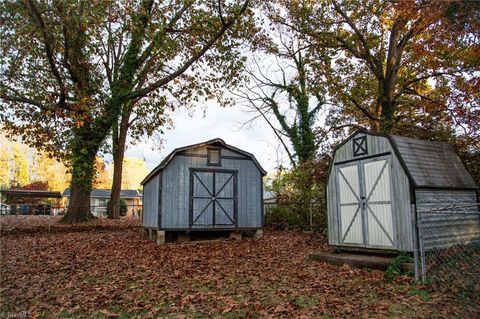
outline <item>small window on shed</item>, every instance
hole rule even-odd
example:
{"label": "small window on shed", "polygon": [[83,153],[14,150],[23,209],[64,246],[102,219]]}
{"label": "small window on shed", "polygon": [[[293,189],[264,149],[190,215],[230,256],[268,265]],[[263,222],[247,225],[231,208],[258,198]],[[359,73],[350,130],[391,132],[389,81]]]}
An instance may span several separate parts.
{"label": "small window on shed", "polygon": [[360,136],[362,137],[354,138],[353,141],[353,155],[355,156],[368,155],[367,140],[366,136]]}
{"label": "small window on shed", "polygon": [[220,152],[220,148],[209,148],[208,150],[207,148],[208,161],[208,165],[219,166],[221,165]]}

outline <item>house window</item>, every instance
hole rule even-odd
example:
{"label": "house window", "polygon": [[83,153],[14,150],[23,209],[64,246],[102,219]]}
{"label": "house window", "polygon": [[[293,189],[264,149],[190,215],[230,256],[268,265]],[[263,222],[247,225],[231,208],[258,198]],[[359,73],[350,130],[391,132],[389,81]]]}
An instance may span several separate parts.
{"label": "house window", "polygon": [[220,148],[208,148],[207,151],[208,162],[206,163],[209,165],[216,166],[220,166],[221,164],[220,152]]}
{"label": "house window", "polygon": [[367,155],[368,153],[367,144],[367,140],[366,136],[361,136],[363,137],[354,138],[353,141],[353,155],[356,156]]}

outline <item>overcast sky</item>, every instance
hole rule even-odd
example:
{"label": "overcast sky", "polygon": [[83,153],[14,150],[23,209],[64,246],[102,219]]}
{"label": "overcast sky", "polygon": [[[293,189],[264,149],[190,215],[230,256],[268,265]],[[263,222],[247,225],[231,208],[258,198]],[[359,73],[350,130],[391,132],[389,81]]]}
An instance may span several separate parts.
{"label": "overcast sky", "polygon": [[198,108],[194,114],[190,114],[185,110],[178,109],[171,116],[175,126],[172,130],[167,130],[163,136],[163,147],[158,151],[158,141],[148,140],[133,146],[129,146],[126,152],[126,156],[145,158],[148,168],[152,169],[158,165],[163,158],[175,148],[205,141],[215,138],[222,138],[226,143],[247,151],[253,154],[268,173],[277,167],[279,156],[287,164],[284,150],[279,148],[278,140],[266,122],[260,119],[255,120],[253,124],[242,128],[242,124],[249,120],[254,115],[247,112],[239,106],[224,108],[218,106],[214,102],[210,102],[206,108]]}

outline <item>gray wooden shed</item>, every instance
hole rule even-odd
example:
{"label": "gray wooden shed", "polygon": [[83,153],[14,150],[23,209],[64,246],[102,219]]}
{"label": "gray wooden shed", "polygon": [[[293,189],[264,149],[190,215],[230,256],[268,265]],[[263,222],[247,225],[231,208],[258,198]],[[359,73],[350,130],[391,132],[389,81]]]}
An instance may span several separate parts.
{"label": "gray wooden shed", "polygon": [[255,230],[263,227],[263,177],[266,173],[259,163],[252,154],[227,144],[221,139],[217,138],[201,143],[178,148],[173,151],[142,181],[143,189],[143,227],[166,231],[186,231],[225,230]]}
{"label": "gray wooden shed", "polygon": [[[327,184],[328,234],[329,244],[358,249],[377,249],[397,251],[414,251],[416,230],[414,225],[420,211],[439,210],[454,204],[458,206],[471,206],[477,213],[478,187],[450,146],[445,143],[427,141],[391,135],[384,135],[360,130],[353,134],[336,147],[334,151]],[[443,214],[429,220],[430,226],[438,235],[430,237],[430,246],[443,246],[462,240],[462,236],[470,236],[473,234],[464,230],[474,228],[479,231],[480,221],[477,215],[460,215],[450,219]]]}

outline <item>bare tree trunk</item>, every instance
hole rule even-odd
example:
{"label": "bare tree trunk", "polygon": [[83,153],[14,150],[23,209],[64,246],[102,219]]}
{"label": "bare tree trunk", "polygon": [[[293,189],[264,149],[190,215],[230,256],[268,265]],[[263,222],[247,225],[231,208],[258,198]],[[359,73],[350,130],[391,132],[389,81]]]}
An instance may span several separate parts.
{"label": "bare tree trunk", "polygon": [[108,214],[109,218],[114,219],[120,218],[120,197],[122,181],[123,163],[125,150],[126,140],[128,129],[129,124],[128,122],[130,113],[128,116],[124,115],[121,120],[120,126],[120,130],[118,130],[118,126],[116,125],[113,130],[113,156],[114,166],[112,186],[109,204],[108,209]]}

